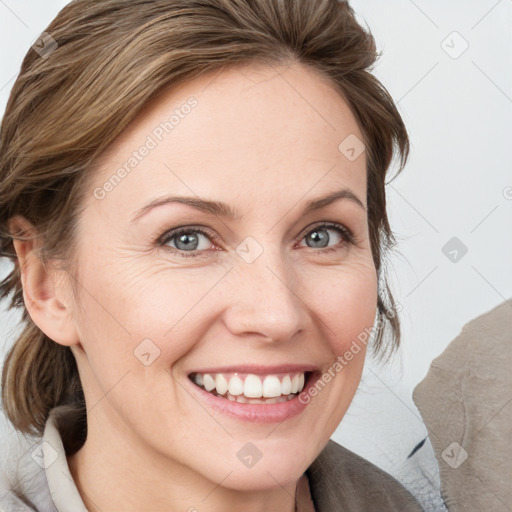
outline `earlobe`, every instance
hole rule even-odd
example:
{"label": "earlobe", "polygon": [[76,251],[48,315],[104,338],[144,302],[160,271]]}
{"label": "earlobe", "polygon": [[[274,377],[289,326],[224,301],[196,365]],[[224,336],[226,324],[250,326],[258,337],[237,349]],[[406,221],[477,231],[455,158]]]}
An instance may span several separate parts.
{"label": "earlobe", "polygon": [[33,322],[51,339],[60,344],[68,346],[75,345],[79,343],[70,308],[71,304],[67,305],[63,297],[69,297],[68,281],[62,278],[62,271],[52,268],[43,261],[39,252],[43,244],[41,238],[32,224],[19,214],[9,219],[8,228],[13,237],[13,243],[17,256],[17,265],[19,266],[25,306]]}

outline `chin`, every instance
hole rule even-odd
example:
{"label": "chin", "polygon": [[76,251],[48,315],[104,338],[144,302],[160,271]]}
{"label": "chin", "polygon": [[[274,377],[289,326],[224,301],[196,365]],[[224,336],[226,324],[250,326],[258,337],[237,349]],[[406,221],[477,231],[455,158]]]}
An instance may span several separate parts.
{"label": "chin", "polygon": [[[218,483],[224,478],[223,487],[240,491],[259,491],[270,490],[276,488],[280,488],[297,482],[312,461],[308,463],[304,462],[301,458],[297,457],[297,453],[292,451],[287,451],[286,456],[279,456],[279,454],[275,454],[264,461],[263,457],[251,467],[244,467],[241,463],[240,466],[230,470],[226,467],[226,473],[222,475],[218,474]],[[227,478],[228,471],[232,471]]]}

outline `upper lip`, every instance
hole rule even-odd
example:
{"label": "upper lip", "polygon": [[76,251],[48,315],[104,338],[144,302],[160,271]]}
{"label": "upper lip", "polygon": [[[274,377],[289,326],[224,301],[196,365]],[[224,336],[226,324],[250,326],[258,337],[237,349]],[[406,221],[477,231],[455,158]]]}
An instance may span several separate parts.
{"label": "upper lip", "polygon": [[208,374],[217,373],[243,373],[260,375],[264,375],[282,373],[290,373],[313,372],[318,370],[318,367],[310,364],[288,364],[268,366],[258,365],[236,365],[212,367],[195,369],[187,373],[190,375],[196,373]]}

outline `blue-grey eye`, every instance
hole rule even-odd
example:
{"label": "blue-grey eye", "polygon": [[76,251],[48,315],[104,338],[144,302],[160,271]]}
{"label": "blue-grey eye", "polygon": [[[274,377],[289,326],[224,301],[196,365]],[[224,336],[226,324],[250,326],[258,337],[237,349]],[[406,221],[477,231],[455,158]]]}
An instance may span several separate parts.
{"label": "blue-grey eye", "polygon": [[208,248],[211,243],[207,235],[196,229],[190,229],[184,230],[169,235],[164,241],[164,245],[168,245],[171,241],[175,243],[170,247],[187,252],[189,251],[204,250]]}
{"label": "blue-grey eye", "polygon": [[[329,246],[329,242],[334,241],[335,245],[344,239],[344,234],[339,227],[325,227],[319,226],[310,231],[304,238],[304,240],[310,240],[313,242],[307,246],[313,248],[325,248]],[[328,232],[335,233],[332,237]]]}

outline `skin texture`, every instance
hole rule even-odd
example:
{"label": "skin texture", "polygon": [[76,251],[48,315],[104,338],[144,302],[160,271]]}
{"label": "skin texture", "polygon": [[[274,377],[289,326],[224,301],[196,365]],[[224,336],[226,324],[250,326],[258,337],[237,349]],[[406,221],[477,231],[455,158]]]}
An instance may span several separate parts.
{"label": "skin texture", "polygon": [[[347,410],[360,381],[366,351],[362,349],[299,414],[278,424],[243,421],[212,409],[192,395],[188,372],[208,366],[310,364],[325,372],[365,328],[372,327],[376,313],[377,279],[369,242],[366,209],[349,199],[341,199],[318,211],[302,214],[305,202],[347,187],[366,205],[366,155],[350,161],[337,147],[350,134],[363,137],[344,99],[321,75],[299,64],[277,68],[254,64],[205,75],[169,90],[154,99],[109,148],[91,177],[90,194],[79,222],[78,263],[74,276],[80,284],[78,297],[72,296],[69,275],[56,267],[44,268],[32,251],[39,242],[14,242],[23,271],[24,297],[32,319],[54,341],[71,347],[77,360],[88,408],[88,437],[83,448],[67,460],[84,502],[90,511],[126,511],[294,511],[295,484],[327,442]],[[116,186],[100,200],[93,193],[143,145],[148,135],[193,95],[198,105]],[[238,220],[225,219],[182,204],[170,204],[153,209],[135,222],[130,221],[137,211],[152,200],[167,194],[190,196],[225,202],[242,215]],[[176,238],[159,247],[154,240],[173,228],[203,226],[211,228],[213,237],[191,232],[199,238],[198,257],[180,257]],[[352,231],[355,243],[348,242],[335,228],[321,228],[321,234],[330,236],[328,244],[317,246],[311,234],[321,222],[337,222]],[[248,442],[255,444],[263,457],[251,469],[242,464],[236,453]],[[133,353],[145,338],[161,351],[150,365],[143,364]],[[250,236],[264,252],[248,264],[235,250]],[[31,227],[16,216],[11,227]]]}

